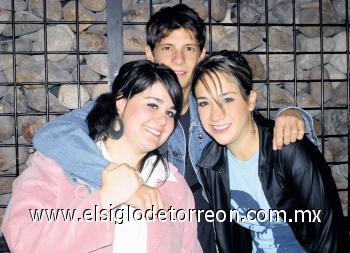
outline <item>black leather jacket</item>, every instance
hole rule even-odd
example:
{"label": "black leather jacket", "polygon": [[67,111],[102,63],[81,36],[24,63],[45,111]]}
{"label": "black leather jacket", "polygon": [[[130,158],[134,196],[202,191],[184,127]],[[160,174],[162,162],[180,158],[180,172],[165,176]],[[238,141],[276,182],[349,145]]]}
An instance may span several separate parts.
{"label": "black leather jacket", "polygon": [[[307,252],[349,252],[349,240],[345,225],[339,198],[331,172],[319,150],[306,138],[289,145],[278,151],[272,151],[273,126],[275,122],[265,119],[256,113],[255,118],[258,127],[260,147],[259,154],[259,164],[258,173],[266,199],[272,209],[286,210],[287,220],[296,238]],[[228,218],[231,207],[230,195],[229,176],[226,152],[226,148],[212,141],[206,147],[198,164],[200,168],[210,203],[214,211],[225,210]],[[214,222],[218,247],[221,253],[244,252],[252,252],[252,239],[248,230],[227,219],[225,222]],[[322,222],[289,222],[290,218],[294,219],[294,210],[321,210],[319,217]]]}

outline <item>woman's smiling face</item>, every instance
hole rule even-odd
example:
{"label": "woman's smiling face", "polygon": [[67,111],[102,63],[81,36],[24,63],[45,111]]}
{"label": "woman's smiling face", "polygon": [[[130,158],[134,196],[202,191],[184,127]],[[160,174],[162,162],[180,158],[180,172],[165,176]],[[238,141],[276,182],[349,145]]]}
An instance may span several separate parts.
{"label": "woman's smiling face", "polygon": [[168,92],[160,82],[156,82],[150,87],[135,95],[130,99],[120,99],[116,101],[118,110],[124,125],[124,133],[122,137],[127,141],[128,145],[135,149],[135,152],[142,153],[146,153],[155,150],[160,146],[168,139],[174,128],[174,117],[176,113],[172,100]]}
{"label": "woman's smiling face", "polygon": [[249,134],[250,123],[249,118],[251,112],[254,108],[256,96],[254,91],[252,91],[248,98],[243,97],[238,85],[234,79],[229,77],[225,72],[216,72],[209,75],[207,74],[204,75],[204,81],[206,85],[200,80],[196,86],[195,91],[200,119],[204,129],[217,142],[222,145],[227,145],[235,143]]}

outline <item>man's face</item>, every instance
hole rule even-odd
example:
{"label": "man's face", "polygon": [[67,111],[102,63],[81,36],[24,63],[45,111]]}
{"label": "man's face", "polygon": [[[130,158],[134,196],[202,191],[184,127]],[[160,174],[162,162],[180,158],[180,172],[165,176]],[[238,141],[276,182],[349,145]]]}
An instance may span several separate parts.
{"label": "man's face", "polygon": [[163,64],[171,68],[176,74],[183,90],[184,96],[188,95],[191,88],[191,84],[193,71],[198,62],[205,56],[205,48],[201,52],[199,47],[198,42],[192,32],[183,28],[180,28],[170,32],[168,36],[163,38],[155,47],[153,51],[147,46],[145,49],[146,57],[149,60],[159,63]]}

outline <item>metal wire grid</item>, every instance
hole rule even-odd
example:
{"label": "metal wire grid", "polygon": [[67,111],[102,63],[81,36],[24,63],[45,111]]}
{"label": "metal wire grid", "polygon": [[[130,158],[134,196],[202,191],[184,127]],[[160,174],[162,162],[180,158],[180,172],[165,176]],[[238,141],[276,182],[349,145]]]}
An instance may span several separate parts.
{"label": "metal wire grid", "polygon": [[[348,1],[345,1],[346,18],[346,22],[341,24],[323,24],[322,1],[319,0],[319,10],[320,24],[296,24],[295,0],[292,0],[293,6],[293,22],[289,24],[269,23],[268,6],[268,1],[265,1],[265,23],[255,24],[241,22],[240,13],[240,1],[237,1],[237,22],[227,23],[215,23],[210,18],[206,24],[209,31],[208,43],[209,53],[213,52],[213,47],[212,28],[217,25],[237,27],[237,33],[240,34],[241,27],[265,27],[266,35],[266,52],[242,52],[240,36],[238,36],[238,51],[247,54],[264,54],[266,57],[266,78],[263,80],[255,80],[254,83],[264,83],[267,87],[267,100],[270,101],[270,82],[289,82],[292,80],[270,80],[269,67],[269,59],[270,55],[283,54],[292,54],[294,57],[294,105],[297,105],[297,82],[306,81],[297,79],[297,64],[296,60],[298,55],[307,54],[319,54],[321,57],[321,79],[308,80],[308,82],[321,82],[321,108],[303,108],[307,110],[321,110],[321,123],[322,129],[320,137],[323,151],[324,147],[325,138],[338,137],[347,137],[348,147],[348,157],[347,161],[341,162],[329,162],[330,165],[347,164],[349,168],[350,163],[349,159],[350,155],[350,123],[349,119],[350,115],[350,95],[349,86],[350,79],[349,66],[350,62],[349,57],[349,30]],[[80,81],[80,63],[79,59],[80,55],[93,54],[106,54],[108,51],[80,51],[79,44],[79,25],[84,24],[106,24],[106,21],[82,21],[78,19],[79,15],[78,1],[76,1],[76,14],[77,20],[73,21],[51,21],[47,20],[46,6],[46,1],[43,1],[43,10],[44,14],[43,21],[15,21],[14,0],[11,0],[12,17],[11,21],[0,21],[0,24],[7,24],[12,26],[12,52],[0,52],[0,54],[11,54],[13,59],[13,82],[4,82],[0,79],[0,86],[13,86],[14,94],[14,113],[1,113],[0,116],[14,116],[15,144],[0,144],[0,148],[5,147],[15,147],[16,157],[16,174],[2,174],[0,177],[15,177],[19,175],[19,171],[18,148],[22,146],[32,146],[29,144],[22,144],[18,143],[18,117],[26,115],[46,115],[46,120],[49,121],[49,115],[59,115],[62,113],[49,111],[49,87],[60,84],[62,82],[48,82],[48,54],[71,54],[77,56],[77,81],[64,83],[78,86],[78,103],[80,108],[80,98],[79,89],[80,85],[102,83],[106,83],[103,81]],[[45,83],[39,83],[45,86],[46,96],[46,112],[21,113],[17,112],[17,96],[16,92],[17,88],[23,85],[35,85],[39,82],[16,82],[16,55],[44,55],[45,73]],[[123,55],[144,55],[144,52],[125,52],[123,49],[123,26],[146,25],[146,22],[123,22],[122,15],[122,0],[107,0],[107,16],[108,50],[109,82],[115,76],[123,62]],[[47,51],[47,26],[53,24],[73,24],[76,28],[76,51]],[[16,51],[15,24],[40,24],[44,26],[44,51]],[[269,29],[274,26],[288,26],[293,28],[293,51],[275,52],[270,52],[269,47]],[[304,52],[296,50],[296,28],[301,26],[316,27],[320,27],[320,51],[312,52]],[[329,109],[347,109],[347,122],[348,130],[347,134],[324,135],[324,111]],[[328,52],[323,50],[323,27],[328,26],[336,26],[345,27],[346,31],[346,52]],[[338,54],[342,53],[347,55],[347,79],[333,79],[324,79],[324,68],[323,55],[326,54]],[[324,81],[342,81],[347,83],[347,106],[340,106],[332,107],[324,105]],[[268,117],[270,117],[271,112],[276,110],[270,106],[269,101],[266,108],[262,110],[267,112]],[[6,250],[6,245],[0,239],[0,251]],[[211,17],[211,0],[208,0],[208,16]],[[149,7],[150,15],[153,15],[152,0],[149,0]],[[349,186],[346,190],[349,198]],[[6,205],[0,205],[0,208],[6,208]],[[348,210],[350,207],[348,200]],[[349,220],[347,216],[348,225]]]}

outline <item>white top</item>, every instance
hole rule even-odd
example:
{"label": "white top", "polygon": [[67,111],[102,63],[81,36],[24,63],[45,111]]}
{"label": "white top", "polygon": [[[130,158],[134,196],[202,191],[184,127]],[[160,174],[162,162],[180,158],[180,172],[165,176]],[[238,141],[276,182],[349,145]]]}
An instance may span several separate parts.
{"label": "white top", "polygon": [[[147,251],[147,222],[144,218],[140,220],[134,220],[131,213],[135,210],[133,207],[127,208],[127,206],[122,204],[113,210],[122,209],[124,219],[118,223],[116,225],[113,244],[113,253],[131,253],[129,252],[146,253]],[[162,162],[159,162],[154,169],[152,174],[150,175],[153,165],[156,160],[157,156],[152,156],[147,159],[143,168],[141,172],[141,176],[143,180],[147,186],[153,187],[160,182],[167,181],[176,183],[177,181],[173,174],[169,169],[168,179],[167,177],[166,171]],[[103,141],[97,141],[96,143],[105,159],[111,162],[113,162],[109,155],[105,145]],[[129,215],[131,219],[127,220]],[[129,210],[129,214],[128,216],[127,210]],[[148,176],[150,178],[147,180]]]}

